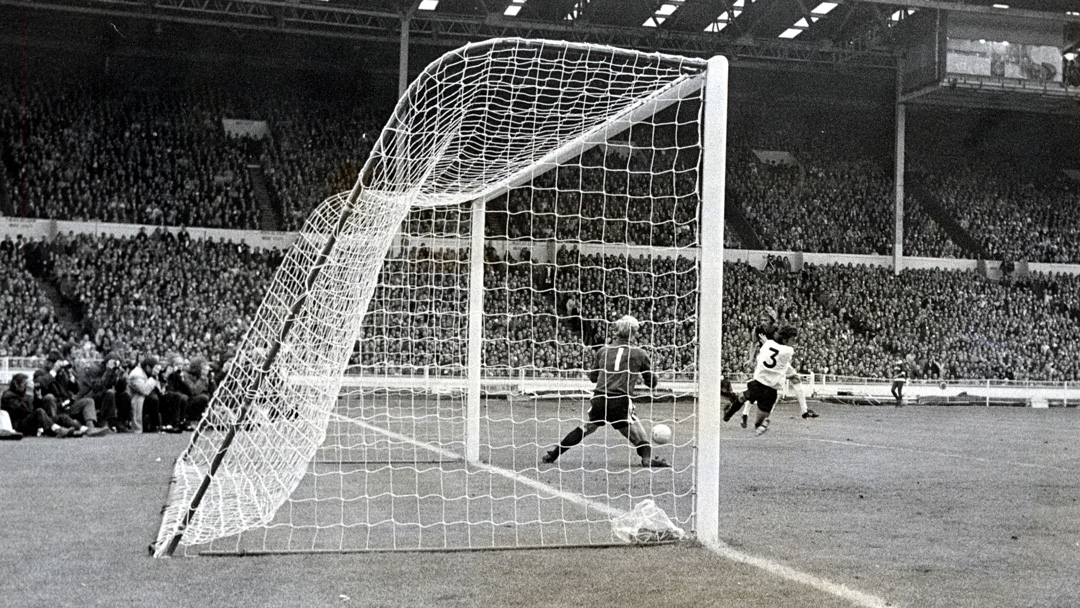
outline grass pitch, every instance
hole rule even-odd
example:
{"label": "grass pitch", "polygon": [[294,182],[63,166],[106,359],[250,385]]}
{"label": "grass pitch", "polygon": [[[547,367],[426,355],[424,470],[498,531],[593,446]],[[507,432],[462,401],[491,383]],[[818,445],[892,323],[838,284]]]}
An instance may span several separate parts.
{"label": "grass pitch", "polygon": [[[732,420],[723,428],[721,535],[731,553],[753,558],[750,565],[696,546],[439,553],[386,553],[149,559],[146,549],[156,533],[173,460],[185,446],[186,436],[152,435],[73,440],[31,439],[0,444],[0,604],[6,606],[620,606],[753,606],[818,607],[866,605],[865,597],[880,598],[882,605],[920,607],[1080,606],[1080,424],[1078,410],[968,407],[858,407],[811,403],[822,418],[802,421],[788,404],[779,405],[769,432],[758,438]],[[833,583],[833,592],[806,584],[807,580]]]}

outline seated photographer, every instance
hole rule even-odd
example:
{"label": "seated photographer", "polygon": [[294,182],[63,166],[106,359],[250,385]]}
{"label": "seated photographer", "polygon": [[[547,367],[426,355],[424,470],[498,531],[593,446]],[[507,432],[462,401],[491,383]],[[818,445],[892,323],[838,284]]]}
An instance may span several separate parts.
{"label": "seated photographer", "polygon": [[40,434],[59,437],[81,437],[80,424],[67,416],[60,416],[55,420],[49,417],[43,408],[35,406],[34,389],[27,374],[19,372],[12,377],[7,389],[0,398],[0,409],[8,413],[14,430],[26,436],[36,436]]}
{"label": "seated photographer", "polygon": [[210,363],[201,357],[194,357],[189,363],[182,375],[183,384],[190,389],[185,410],[185,420],[183,430],[193,430],[204,414],[215,387],[213,381]]}
{"label": "seated photographer", "polygon": [[160,423],[160,417],[158,411],[158,403],[161,392],[160,384],[157,377],[162,373],[162,367],[155,357],[147,356],[127,374],[127,384],[131,408],[131,430],[137,433],[144,432],[144,415],[146,420],[145,432],[156,432]]}
{"label": "seated photographer", "polygon": [[81,424],[79,432],[89,437],[99,437],[109,433],[111,429],[99,423],[94,399],[90,397],[79,397],[80,387],[70,362],[55,350],[48,353],[45,367],[35,372],[34,383],[41,397],[38,406],[44,409],[49,418],[54,420],[61,416],[68,416]]}
{"label": "seated photographer", "polygon": [[186,412],[189,399],[192,394],[192,389],[187,383],[183,373],[186,363],[178,354],[168,357],[166,366],[158,382],[164,388],[160,400],[160,416],[161,422],[160,431],[169,433],[178,433],[188,429]]}
{"label": "seated photographer", "polygon": [[98,416],[112,431],[119,431],[123,424],[120,418],[117,402],[117,381],[126,376],[126,372],[122,367],[119,355],[115,352],[109,352],[101,362],[93,362],[84,367],[77,376],[80,380],[81,391],[78,396],[93,398]]}

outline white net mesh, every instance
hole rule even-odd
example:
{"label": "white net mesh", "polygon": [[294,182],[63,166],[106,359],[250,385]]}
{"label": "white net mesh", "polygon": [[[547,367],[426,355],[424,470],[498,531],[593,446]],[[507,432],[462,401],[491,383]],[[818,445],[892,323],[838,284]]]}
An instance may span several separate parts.
{"label": "white net mesh", "polygon": [[[680,526],[693,527],[697,279],[701,87],[704,61],[568,43],[502,40],[464,47],[437,60],[411,87],[383,132],[354,192],[330,198],[314,212],[278,274],[192,442],[178,460],[156,545],[158,556],[178,546],[204,552],[319,551],[547,546],[614,543],[610,521],[649,497]],[[663,395],[636,399],[637,414],[647,426],[662,422],[674,428],[675,441],[655,452],[673,463],[672,469],[642,469],[627,439],[605,427],[553,464],[541,464],[541,455],[585,417],[593,348],[606,340],[608,322],[631,313],[642,321],[641,341],[661,375]],[[472,205],[477,199],[486,203],[482,302],[470,299]],[[469,304],[483,305],[480,375],[469,372]],[[469,406],[479,423],[479,436],[469,434]]]}

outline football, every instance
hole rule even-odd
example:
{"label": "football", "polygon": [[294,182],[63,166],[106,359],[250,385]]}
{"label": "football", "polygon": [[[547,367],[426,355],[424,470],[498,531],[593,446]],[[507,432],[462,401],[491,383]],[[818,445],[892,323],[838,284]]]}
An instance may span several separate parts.
{"label": "football", "polygon": [[670,443],[672,438],[672,431],[670,427],[664,424],[657,424],[652,427],[652,442],[658,445],[662,445]]}

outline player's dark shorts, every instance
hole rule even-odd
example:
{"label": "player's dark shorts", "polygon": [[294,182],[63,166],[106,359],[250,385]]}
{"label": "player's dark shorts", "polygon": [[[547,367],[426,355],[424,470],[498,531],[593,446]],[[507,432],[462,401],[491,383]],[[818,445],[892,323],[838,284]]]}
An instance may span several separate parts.
{"label": "player's dark shorts", "polygon": [[767,413],[771,412],[776,402],[778,394],[776,389],[765,385],[755,380],[750,380],[747,384],[746,393],[746,401],[755,403],[760,410]]}
{"label": "player's dark shorts", "polygon": [[633,411],[633,405],[630,397],[623,395],[595,395],[590,400],[590,408],[588,414],[588,421],[601,425],[609,423],[616,429],[621,429],[626,427],[637,419]]}

